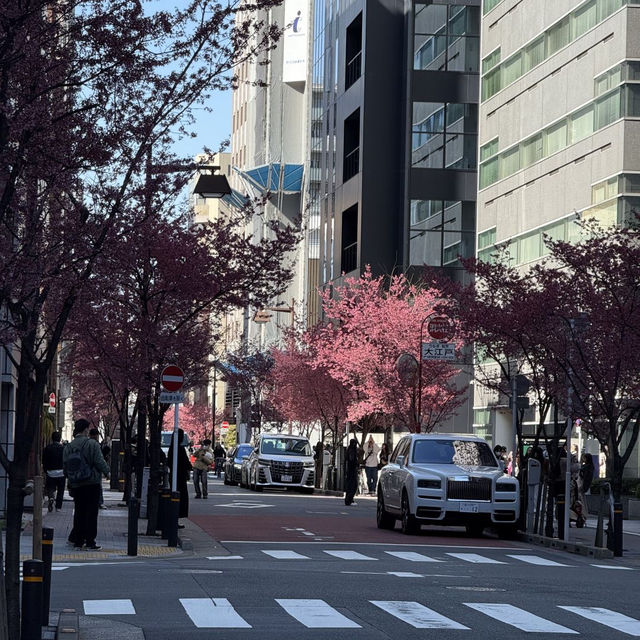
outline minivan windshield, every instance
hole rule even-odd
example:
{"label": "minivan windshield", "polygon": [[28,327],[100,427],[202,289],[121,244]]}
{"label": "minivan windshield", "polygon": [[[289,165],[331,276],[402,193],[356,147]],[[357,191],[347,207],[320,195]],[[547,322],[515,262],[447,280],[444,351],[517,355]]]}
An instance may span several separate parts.
{"label": "minivan windshield", "polygon": [[[173,436],[173,431],[163,431],[161,434],[161,447],[169,447],[171,444]],[[191,445],[188,435],[184,433],[181,445],[187,447]]]}
{"label": "minivan windshield", "polygon": [[419,464],[454,464],[462,466],[479,466],[498,467],[497,462],[487,442],[441,439],[416,440],[413,452],[413,462]]}
{"label": "minivan windshield", "polygon": [[311,456],[311,448],[308,439],[285,438],[274,436],[272,437],[262,438],[260,448],[260,453],[265,454],[280,455]]}

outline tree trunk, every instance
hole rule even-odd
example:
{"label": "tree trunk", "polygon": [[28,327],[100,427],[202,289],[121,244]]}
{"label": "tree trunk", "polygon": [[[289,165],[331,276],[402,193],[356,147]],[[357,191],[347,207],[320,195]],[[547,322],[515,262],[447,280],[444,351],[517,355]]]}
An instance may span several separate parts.
{"label": "tree trunk", "polygon": [[5,580],[7,603],[7,614],[10,640],[20,640],[21,627],[20,604],[20,576],[19,572],[20,564],[20,543],[24,498],[24,491],[25,482],[24,477],[18,478],[10,477],[7,495],[6,553],[6,569]]}
{"label": "tree trunk", "polygon": [[150,415],[149,426],[150,471],[149,478],[147,505],[147,535],[155,535],[158,527],[158,489],[161,489],[163,481],[161,466],[161,424],[159,419],[155,416]]}

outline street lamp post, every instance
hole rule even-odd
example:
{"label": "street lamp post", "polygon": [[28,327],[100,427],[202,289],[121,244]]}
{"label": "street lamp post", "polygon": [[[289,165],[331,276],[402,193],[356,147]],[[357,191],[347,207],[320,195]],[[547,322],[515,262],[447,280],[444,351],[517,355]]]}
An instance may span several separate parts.
{"label": "street lamp post", "polygon": [[421,430],[422,404],[422,367],[423,359],[422,348],[423,332],[425,323],[434,313],[432,312],[423,318],[420,325],[420,333],[418,355],[418,372],[417,374],[418,378],[417,383],[418,388],[417,409],[417,429],[419,433]]}

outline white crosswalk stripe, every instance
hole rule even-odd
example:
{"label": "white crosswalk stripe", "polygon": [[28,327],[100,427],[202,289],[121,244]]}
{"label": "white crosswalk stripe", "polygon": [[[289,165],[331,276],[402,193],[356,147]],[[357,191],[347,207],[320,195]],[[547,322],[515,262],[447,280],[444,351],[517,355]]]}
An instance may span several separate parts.
{"label": "white crosswalk stripe", "polygon": [[517,628],[523,631],[541,633],[556,633],[577,634],[576,631],[535,615],[525,610],[509,604],[491,603],[462,603],[467,606],[501,622]]}
{"label": "white crosswalk stripe", "polygon": [[434,563],[443,562],[440,560],[438,560],[417,552],[393,551],[385,551],[386,554],[393,556],[400,559],[407,560],[413,562],[425,562]]}
{"label": "white crosswalk stripe", "polygon": [[303,555],[291,550],[262,550],[263,553],[272,557],[276,559],[311,559],[307,556]]}
{"label": "white crosswalk stripe", "polygon": [[560,606],[560,608],[624,633],[631,636],[640,637],[640,621],[620,613],[615,612],[608,609],[597,607],[586,607]]}
{"label": "white crosswalk stripe", "polygon": [[325,550],[324,553],[344,560],[376,560],[378,559],[360,553],[355,551],[345,550]]}
{"label": "white crosswalk stripe", "polygon": [[181,598],[180,602],[188,615],[196,627],[201,628],[252,628],[250,624],[239,615],[229,601],[224,598]]}
{"label": "white crosswalk stripe", "polygon": [[348,618],[322,600],[318,599],[276,599],[276,601],[287,613],[308,628],[361,628],[361,626]]}
{"label": "white crosswalk stripe", "polygon": [[469,628],[440,614],[433,610],[426,607],[420,603],[408,601],[369,601],[373,604],[383,610],[415,628],[426,629],[424,628],[437,629],[469,629]]}
{"label": "white crosswalk stripe", "polygon": [[83,600],[83,606],[85,615],[132,615],[137,613],[132,602],[130,599],[106,599],[104,600]]}
{"label": "white crosswalk stripe", "polygon": [[541,566],[551,566],[566,567],[571,565],[563,564],[549,559],[537,556],[531,555],[507,554],[507,556],[517,560],[522,561],[529,564]]}
{"label": "white crosswalk stripe", "polygon": [[472,563],[489,564],[505,564],[504,562],[491,558],[483,556],[473,553],[461,553],[453,552],[451,553],[447,553],[447,555],[460,559],[464,561]]}

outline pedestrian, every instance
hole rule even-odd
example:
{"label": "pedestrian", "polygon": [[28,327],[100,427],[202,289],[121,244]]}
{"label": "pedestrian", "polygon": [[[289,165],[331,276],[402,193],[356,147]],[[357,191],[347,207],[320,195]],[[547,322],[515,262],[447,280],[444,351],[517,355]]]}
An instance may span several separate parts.
{"label": "pedestrian", "polygon": [[195,499],[208,499],[208,473],[212,466],[214,458],[210,439],[204,439],[198,449],[194,452],[193,473],[193,480],[195,491]]}
{"label": "pedestrian", "polygon": [[367,482],[368,495],[375,495],[378,473],[378,465],[379,447],[375,442],[371,433],[365,447],[364,460],[364,464]]}
{"label": "pedestrian", "polygon": [[77,419],[74,424],[74,439],[64,448],[63,459],[64,468],[74,502],[73,528],[69,538],[76,548],[84,548],[88,550],[98,550],[102,547],[96,544],[98,512],[102,474],[109,479],[109,468],[104,459],[99,445],[97,441],[89,437],[90,423],[85,419]]}
{"label": "pedestrian", "polygon": [[388,447],[385,441],[381,446],[379,457],[379,463],[378,468],[381,469],[388,464],[388,460],[389,456],[388,451]]}
{"label": "pedestrian", "polygon": [[226,455],[226,452],[221,443],[217,442],[213,453],[215,460],[215,468],[217,476],[216,475],[217,479],[221,479],[222,472],[224,467],[224,463]]}
{"label": "pedestrian", "polygon": [[322,441],[318,441],[314,448],[314,455],[313,455],[315,471],[314,484],[315,488],[320,488],[322,485],[322,479],[324,452],[324,446]]}
{"label": "pedestrian", "polygon": [[[184,446],[181,444],[184,440],[184,430],[178,429],[178,441],[176,479],[176,486],[180,496],[178,518],[187,518],[189,511],[189,499],[187,485],[192,467]],[[173,444],[174,440],[172,437],[167,456],[170,473],[170,484],[173,486],[172,476],[173,478]],[[184,524],[178,524],[178,528],[184,528]]]}
{"label": "pedestrian", "polygon": [[[93,439],[98,442],[100,437],[99,430],[95,427],[90,429],[89,433],[89,437]],[[99,504],[99,508],[102,509],[106,508],[104,504],[104,499],[102,483],[100,483],[100,491]],[[103,458],[105,458],[105,464],[107,461],[104,455],[104,450],[101,445],[101,451],[103,454]]]}
{"label": "pedestrian", "polygon": [[588,515],[588,510],[586,496],[590,491],[590,487],[593,480],[595,468],[592,454],[584,452],[581,457],[581,464],[578,475],[578,488],[579,498],[583,506],[583,513]]}
{"label": "pedestrian", "polygon": [[354,497],[357,489],[359,465],[358,456],[358,444],[356,439],[352,437],[346,451],[345,462],[345,505],[357,505],[354,501]]}
{"label": "pedestrian", "polygon": [[63,455],[64,445],[61,444],[61,432],[54,431],[51,436],[51,443],[46,446],[43,451],[43,468],[46,474],[45,488],[48,499],[48,511],[52,512],[55,504],[56,512],[62,508],[66,480],[65,480],[63,464]]}

